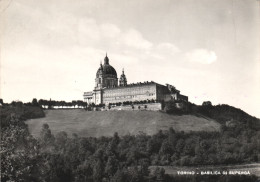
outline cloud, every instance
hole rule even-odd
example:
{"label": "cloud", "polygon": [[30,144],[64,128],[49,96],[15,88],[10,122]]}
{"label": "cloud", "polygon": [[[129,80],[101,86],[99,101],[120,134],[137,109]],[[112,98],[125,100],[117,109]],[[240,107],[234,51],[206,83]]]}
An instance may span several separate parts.
{"label": "cloud", "polygon": [[126,32],[125,33],[122,37],[123,43],[130,47],[136,48],[139,49],[149,49],[151,48],[153,44],[147,40],[143,38],[142,34],[136,30],[135,29],[131,29]]}
{"label": "cloud", "polygon": [[187,57],[188,61],[197,63],[206,64],[210,64],[216,61],[217,59],[216,53],[214,51],[210,51],[205,49],[196,49],[189,52],[186,54],[186,59]]}
{"label": "cloud", "polygon": [[78,41],[80,45],[87,46],[93,46],[105,49],[110,49],[108,50],[114,49],[122,51],[122,49],[133,50],[131,49],[138,50],[144,50],[146,51],[152,48],[153,44],[149,41],[145,39],[141,33],[137,30],[133,28],[131,28],[127,30],[122,30],[116,25],[111,23],[107,23],[99,24],[93,19],[89,18],[86,18],[79,20],[78,27],[78,32],[74,32],[73,34],[78,37]]}
{"label": "cloud", "polygon": [[[96,42],[101,41],[101,32],[100,27],[96,22],[94,19],[88,18],[82,18],[82,20],[81,18],[76,26],[78,27],[75,29],[74,29],[74,32],[71,33],[75,35],[71,35],[73,36],[77,36],[80,43],[84,45],[94,43],[92,42]],[[75,30],[79,30],[77,31],[75,31]]]}
{"label": "cloud", "polygon": [[106,24],[101,24],[100,26],[102,34],[105,37],[112,38],[116,38],[121,32],[121,30],[114,24],[108,23],[104,23]]}
{"label": "cloud", "polygon": [[180,52],[180,49],[176,46],[171,43],[165,42],[163,43],[161,43],[156,47],[158,51],[167,52],[172,53],[170,54],[174,54]]}
{"label": "cloud", "polygon": [[[137,29],[132,27],[125,29],[111,22],[102,23],[91,17],[74,14],[67,11],[53,11],[39,7],[35,8],[26,4],[15,2],[15,8],[11,9],[11,13],[14,17],[6,29],[6,32],[11,32],[13,36],[7,36],[11,33],[6,34],[5,41],[9,46],[5,45],[5,49],[13,50],[23,52],[24,47],[30,45],[38,46],[37,53],[41,50],[47,50],[48,58],[45,62],[51,62],[59,60],[63,60],[67,57],[72,57],[82,59],[82,55],[95,60],[100,60],[100,52],[108,52],[109,55],[114,54],[123,57],[131,57],[131,60],[145,61],[168,60],[175,54],[180,51],[174,44],[167,42],[155,43],[145,38],[144,34]],[[24,59],[28,59],[29,54],[24,56]],[[57,56],[57,52],[61,52],[61,55]],[[27,44],[24,46],[20,46],[22,44]],[[128,58],[126,62],[131,61]],[[71,50],[69,51],[62,51],[63,50]],[[21,19],[23,22],[19,23]]]}
{"label": "cloud", "polygon": [[167,42],[162,42],[164,43],[160,43],[156,45],[155,45],[151,51],[151,56],[156,59],[163,60],[161,61],[166,60],[175,56],[176,56],[176,54],[181,52],[181,51],[178,47],[171,43]]}

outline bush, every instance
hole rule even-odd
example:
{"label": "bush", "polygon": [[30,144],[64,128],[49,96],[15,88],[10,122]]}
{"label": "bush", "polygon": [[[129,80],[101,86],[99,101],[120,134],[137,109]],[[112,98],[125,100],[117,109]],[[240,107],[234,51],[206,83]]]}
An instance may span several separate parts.
{"label": "bush", "polygon": [[173,100],[169,100],[171,101],[165,103],[164,111],[169,114],[182,114],[183,113],[181,109],[176,108],[175,103]]}

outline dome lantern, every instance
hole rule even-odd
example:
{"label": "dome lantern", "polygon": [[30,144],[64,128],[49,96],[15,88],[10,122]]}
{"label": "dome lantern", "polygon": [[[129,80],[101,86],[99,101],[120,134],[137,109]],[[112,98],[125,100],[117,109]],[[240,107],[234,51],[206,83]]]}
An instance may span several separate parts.
{"label": "dome lantern", "polygon": [[109,64],[109,57],[108,59],[107,54],[106,52],[106,57],[104,59],[104,64]]}

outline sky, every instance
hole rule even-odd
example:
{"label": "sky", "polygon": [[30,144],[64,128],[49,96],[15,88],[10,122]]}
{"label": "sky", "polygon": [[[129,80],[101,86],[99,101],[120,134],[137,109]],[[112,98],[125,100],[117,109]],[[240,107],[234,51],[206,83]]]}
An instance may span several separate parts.
{"label": "sky", "polygon": [[28,102],[34,98],[41,99],[66,100],[83,100],[83,92],[93,90],[96,71],[107,53],[111,64],[117,71],[118,77],[120,77],[123,67],[129,83],[148,81],[154,81],[161,84],[172,84],[183,94],[188,96],[191,103],[200,104],[204,101],[211,101],[213,105],[222,104],[228,104],[241,109],[254,116],[260,118],[260,13],[259,0],[119,0],[37,0],[0,0],[0,97],[6,102],[17,100]]}

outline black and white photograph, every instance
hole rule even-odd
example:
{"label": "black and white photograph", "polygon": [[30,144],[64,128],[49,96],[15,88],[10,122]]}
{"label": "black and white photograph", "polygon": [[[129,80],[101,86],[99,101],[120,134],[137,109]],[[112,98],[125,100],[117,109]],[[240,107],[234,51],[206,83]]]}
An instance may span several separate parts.
{"label": "black and white photograph", "polygon": [[1,131],[0,146],[1,182],[260,182],[260,0],[0,0],[0,111]]}

